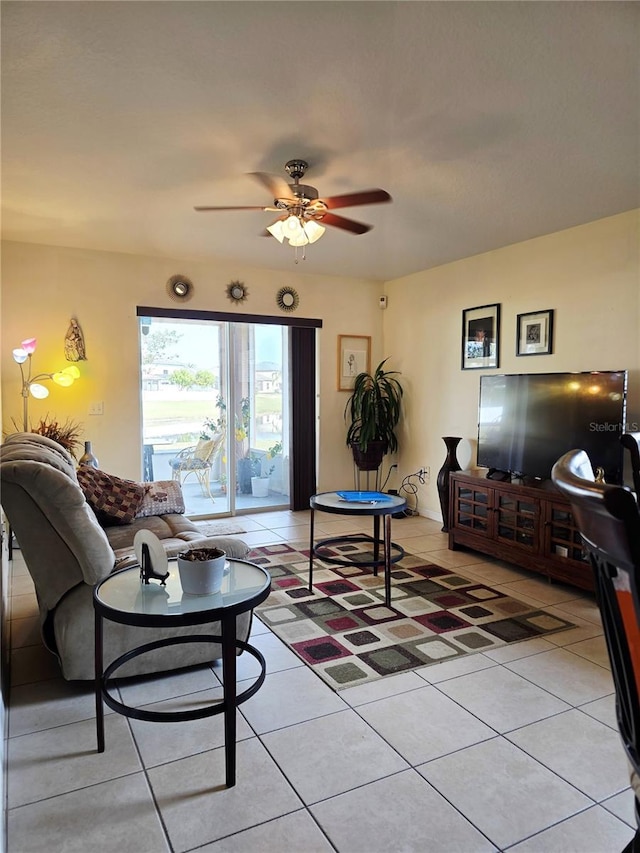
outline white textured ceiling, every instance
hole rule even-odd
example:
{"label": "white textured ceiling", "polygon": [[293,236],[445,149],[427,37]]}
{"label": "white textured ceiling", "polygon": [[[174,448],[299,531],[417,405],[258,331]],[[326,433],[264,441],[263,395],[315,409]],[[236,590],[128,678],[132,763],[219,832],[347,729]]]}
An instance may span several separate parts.
{"label": "white textured ceiling", "polygon": [[291,270],[293,249],[258,235],[274,215],[262,212],[195,213],[193,205],[262,205],[272,201],[263,187],[245,173],[260,170],[281,174],[288,158],[305,158],[311,165],[304,182],[316,186],[322,196],[380,186],[392,194],[393,204],[343,209],[340,214],[375,225],[370,233],[358,237],[332,228],[310,249],[300,272],[360,276],[385,280],[639,207],[639,146],[639,3],[628,2],[255,2],[2,2],[2,226],[6,239],[186,258],[226,258],[253,265]]}

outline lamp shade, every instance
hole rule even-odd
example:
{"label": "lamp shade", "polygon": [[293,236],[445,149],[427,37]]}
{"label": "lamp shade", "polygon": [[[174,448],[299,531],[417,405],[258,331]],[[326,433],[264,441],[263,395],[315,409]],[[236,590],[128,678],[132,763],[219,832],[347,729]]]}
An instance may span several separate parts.
{"label": "lamp shade", "polygon": [[283,224],[282,220],[278,220],[271,225],[267,227],[267,231],[282,244],[285,236],[283,228]]}
{"label": "lamp shade", "polygon": [[303,227],[309,243],[315,243],[325,232],[326,228],[313,220],[308,220]]}
{"label": "lamp shade", "polygon": [[51,376],[54,382],[63,387],[68,387],[72,385],[76,379],[80,377],[80,372],[76,366],[72,366],[65,368],[61,371],[53,373]]}
{"label": "lamp shade", "polygon": [[292,237],[295,238],[299,236],[303,230],[302,225],[298,217],[292,214],[284,221],[283,226],[284,235],[288,237],[290,242]]}
{"label": "lamp shade", "polygon": [[33,383],[29,386],[29,390],[32,396],[37,399],[43,399],[49,396],[49,390],[45,386],[38,383]]}
{"label": "lamp shade", "polygon": [[30,338],[22,341],[21,343],[21,347],[29,356],[35,352],[37,345],[37,338]]}
{"label": "lamp shade", "polygon": [[13,350],[12,354],[15,362],[19,364],[23,364],[28,358],[28,353],[24,349],[20,347]]}
{"label": "lamp shade", "polygon": [[57,372],[51,375],[54,382],[63,387],[68,387],[72,385],[74,381],[74,378],[67,374],[63,372]]}
{"label": "lamp shade", "polygon": [[296,234],[289,237],[289,241],[290,245],[295,247],[307,245],[310,242],[304,230],[302,228],[299,233]]}

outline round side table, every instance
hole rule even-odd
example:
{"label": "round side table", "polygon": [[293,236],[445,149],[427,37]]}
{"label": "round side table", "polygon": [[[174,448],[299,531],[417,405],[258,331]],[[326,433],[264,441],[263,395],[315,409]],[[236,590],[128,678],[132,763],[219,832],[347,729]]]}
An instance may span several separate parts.
{"label": "round side table", "polygon": [[[263,655],[248,643],[236,638],[236,616],[254,608],[269,596],[271,580],[267,570],[246,561],[231,559],[220,593],[210,595],[189,595],[182,592],[176,560],[169,562],[169,575],[164,586],[154,581],[144,584],[140,578],[140,568],[134,567],[115,572],[96,584],[93,597],[95,616],[95,674],[96,720],[98,751],[104,753],[105,747],[103,702],[116,712],[128,717],[147,721],[170,722],[193,720],[224,713],[226,787],[235,786],[236,708],[256,693],[265,680],[266,667]],[[110,693],[110,680],[119,668],[132,659],[153,650],[184,643],[208,643],[222,645],[223,677],[223,700],[192,711],[169,712],[145,710],[123,704]],[[114,660],[105,669],[103,658],[103,624],[104,620],[137,627],[167,628],[200,625],[220,621],[220,635],[202,634],[197,633],[160,639],[134,648]],[[254,682],[240,694],[236,696],[236,652],[238,648],[251,655],[260,663],[261,672]]]}
{"label": "round side table", "polygon": [[[404,557],[404,549],[391,541],[391,520],[393,515],[404,510],[407,504],[405,499],[399,496],[380,493],[376,496],[355,491],[317,493],[310,498],[311,515],[310,520],[309,591],[312,592],[313,574],[313,560],[315,555],[326,562],[344,566],[356,565],[373,567],[373,571],[377,576],[378,566],[384,566],[385,579],[385,604],[391,607],[391,565]],[[314,544],[314,514],[316,510],[328,513],[352,516],[373,516],[373,536],[357,535],[333,537],[321,540]],[[327,554],[326,551],[330,546],[355,542],[370,542],[373,546],[373,559],[368,561],[338,558]],[[384,536],[380,538],[380,519],[384,519]],[[384,547],[380,556],[380,545]]]}

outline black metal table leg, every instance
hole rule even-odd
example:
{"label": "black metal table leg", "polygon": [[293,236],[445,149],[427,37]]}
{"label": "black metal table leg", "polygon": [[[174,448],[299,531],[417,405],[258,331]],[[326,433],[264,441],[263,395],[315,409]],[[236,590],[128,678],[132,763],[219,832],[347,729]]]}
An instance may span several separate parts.
{"label": "black metal table leg", "polygon": [[373,571],[374,577],[378,575],[379,546],[380,544],[380,516],[376,514],[373,518],[373,548],[374,562]]}
{"label": "black metal table leg", "polygon": [[384,567],[385,575],[385,602],[387,607],[391,607],[391,518],[391,514],[386,514],[384,521],[384,551],[385,563]]}
{"label": "black metal table leg", "polygon": [[101,615],[96,611],[94,617],[94,636],[95,644],[94,649],[96,720],[97,746],[97,752],[105,752],[104,719],[104,710],[102,692],[103,664],[103,625]]}
{"label": "black metal table leg", "polygon": [[235,615],[223,617],[221,625],[222,629],[223,685],[224,718],[225,738],[225,753],[226,787],[233,787],[236,783],[236,716],[237,712],[236,695],[236,619]]}
{"label": "black metal table leg", "polygon": [[313,568],[314,550],[314,509],[311,507],[310,514],[310,536],[309,559],[309,592],[313,592],[312,585]]}

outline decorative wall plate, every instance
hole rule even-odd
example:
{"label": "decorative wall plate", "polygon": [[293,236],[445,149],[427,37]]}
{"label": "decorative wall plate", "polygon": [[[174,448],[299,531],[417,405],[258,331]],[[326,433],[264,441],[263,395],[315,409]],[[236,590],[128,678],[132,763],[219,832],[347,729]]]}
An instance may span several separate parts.
{"label": "decorative wall plate", "polygon": [[168,280],[166,285],[168,294],[175,300],[180,301],[187,301],[193,294],[194,287],[192,281],[184,275],[179,274],[173,276]]}
{"label": "decorative wall plate", "polygon": [[280,309],[287,312],[295,310],[299,304],[299,298],[296,290],[290,287],[283,287],[278,292],[276,298],[277,303]]}
{"label": "decorative wall plate", "polygon": [[233,302],[240,303],[246,300],[248,296],[248,288],[243,284],[245,283],[236,280],[230,282],[226,289],[227,297]]}

